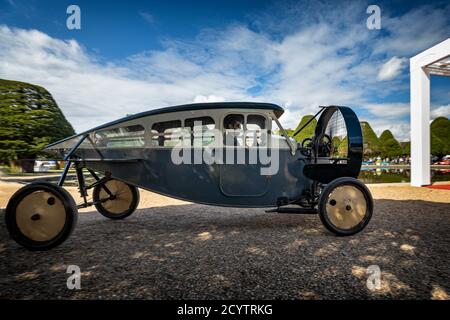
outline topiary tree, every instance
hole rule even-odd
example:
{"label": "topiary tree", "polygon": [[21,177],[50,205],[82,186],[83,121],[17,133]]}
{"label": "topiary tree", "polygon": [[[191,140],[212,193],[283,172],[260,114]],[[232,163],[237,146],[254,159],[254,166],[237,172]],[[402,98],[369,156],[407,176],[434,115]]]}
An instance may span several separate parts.
{"label": "topiary tree", "polygon": [[450,154],[450,119],[443,117],[438,117],[432,121],[430,131],[431,129],[431,154],[441,157],[445,155]]}
{"label": "topiary tree", "polygon": [[[302,131],[295,136],[293,137],[296,141],[300,143],[305,139],[314,136],[315,128],[317,124],[317,120],[313,119]],[[306,122],[313,118],[313,115],[307,115],[303,116],[300,122],[294,132],[299,129],[304,125],[306,124]]]}
{"label": "topiary tree", "polygon": [[349,137],[345,136],[340,143],[338,149],[338,157],[347,157],[348,155],[348,138]]}
{"label": "topiary tree", "polygon": [[23,172],[33,172],[34,160],[40,153],[41,149],[48,144],[74,134],[74,129],[66,119],[49,92],[42,87],[21,82],[5,80],[0,79],[0,162],[10,164],[18,160],[23,159],[20,163]]}
{"label": "topiary tree", "polygon": [[381,150],[381,155],[384,157],[395,158],[393,157],[401,156],[403,152],[402,148],[399,143],[394,137],[390,130],[384,130],[378,139]]}
{"label": "topiary tree", "polygon": [[383,144],[383,156],[386,157],[391,158],[391,159],[402,155],[403,151],[400,145],[396,139],[387,139]]}
{"label": "topiary tree", "polygon": [[411,145],[410,141],[405,141],[407,142],[400,142],[400,144],[402,148],[402,155],[404,155],[409,156],[410,154],[410,149]]}
{"label": "topiary tree", "polygon": [[391,131],[389,130],[384,130],[380,136],[379,138],[379,142],[381,143],[386,141],[387,140],[391,139],[395,139]]}
{"label": "topiary tree", "polygon": [[376,156],[380,155],[381,151],[381,150],[377,135],[375,133],[368,122],[364,121],[363,121],[361,122],[360,123],[361,127],[363,136],[363,145],[364,149],[363,153],[365,157],[372,156]]}
{"label": "topiary tree", "polygon": [[448,152],[447,144],[439,138],[436,134],[432,133],[431,134],[431,154],[436,156],[441,157],[449,153]]}

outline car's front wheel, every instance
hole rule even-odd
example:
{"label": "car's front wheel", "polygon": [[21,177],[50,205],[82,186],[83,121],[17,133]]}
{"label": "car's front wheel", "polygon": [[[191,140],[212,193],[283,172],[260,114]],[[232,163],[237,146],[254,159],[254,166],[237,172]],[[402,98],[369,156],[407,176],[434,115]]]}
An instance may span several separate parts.
{"label": "car's front wheel", "polygon": [[321,194],[318,207],[320,219],[327,229],[339,236],[346,236],[355,234],[363,230],[367,225],[372,217],[373,209],[373,200],[370,192],[364,184],[355,178],[343,177],[334,180],[325,186]]}
{"label": "car's front wheel", "polygon": [[67,191],[60,187],[46,182],[38,182],[27,185],[16,192],[11,198],[8,203],[5,214],[5,220],[7,228],[12,238],[19,244],[30,250],[48,250],[64,242],[69,236],[73,230],[76,224],[78,211],[75,203],[72,197]]}

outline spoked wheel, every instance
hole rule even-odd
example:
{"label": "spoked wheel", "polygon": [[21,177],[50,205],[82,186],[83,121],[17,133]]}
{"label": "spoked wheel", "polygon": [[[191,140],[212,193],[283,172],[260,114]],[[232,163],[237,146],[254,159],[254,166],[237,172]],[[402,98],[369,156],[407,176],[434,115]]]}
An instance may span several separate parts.
{"label": "spoked wheel", "polygon": [[93,194],[93,201],[94,199],[96,209],[104,216],[111,219],[124,219],[133,213],[137,207],[140,199],[138,190],[136,187],[115,179],[111,179],[94,187]]}
{"label": "spoked wheel", "polygon": [[18,243],[28,249],[33,250],[47,250],[60,244],[67,239],[73,230],[77,220],[77,207],[72,197],[67,191],[60,187],[46,182],[39,182],[30,184],[18,190],[11,198],[8,203],[5,214],[5,219],[7,228],[12,238]]}
{"label": "spoked wheel", "polygon": [[365,185],[356,179],[347,177],[343,177],[334,180],[325,187],[320,197],[318,206],[320,219],[327,229],[339,236],[346,236],[355,234],[364,229],[371,219],[373,210],[373,201],[370,192]]}

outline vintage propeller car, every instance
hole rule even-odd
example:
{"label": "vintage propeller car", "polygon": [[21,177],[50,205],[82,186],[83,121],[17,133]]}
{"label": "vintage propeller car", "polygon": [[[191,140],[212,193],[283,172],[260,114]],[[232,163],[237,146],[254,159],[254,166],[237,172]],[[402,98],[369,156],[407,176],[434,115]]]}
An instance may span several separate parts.
{"label": "vintage propeller car", "polygon": [[[285,112],[279,105],[266,103],[230,102],[191,104],[158,109],[132,115],[100,126],[49,145],[44,150],[65,160],[65,167],[57,185],[44,182],[31,183],[18,190],[11,198],[5,212],[6,224],[12,238],[21,245],[32,250],[46,250],[58,245],[68,238],[76,223],[78,209],[94,205],[103,216],[112,219],[124,219],[135,211],[139,202],[138,187],[164,195],[193,202],[211,205],[239,207],[273,207],[267,212],[318,214],[327,229],[339,236],[353,235],[365,228],[372,216],[373,200],[367,187],[357,179],[361,166],[363,147],[362,132],[357,116],[350,108],[342,106],[321,107],[315,116],[290,136],[296,136],[314,119],[318,118],[314,134],[298,143],[286,134],[278,119]],[[77,206],[72,196],[62,187],[70,167],[75,167],[80,192],[83,202]],[[84,174],[91,174],[94,182],[87,186]],[[92,188],[92,201],[87,195]]]}

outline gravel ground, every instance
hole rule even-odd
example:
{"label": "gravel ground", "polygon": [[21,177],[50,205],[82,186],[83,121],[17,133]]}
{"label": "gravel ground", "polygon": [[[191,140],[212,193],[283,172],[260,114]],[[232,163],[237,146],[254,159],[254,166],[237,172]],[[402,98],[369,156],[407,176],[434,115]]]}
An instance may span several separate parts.
{"label": "gravel ground", "polygon": [[[243,209],[212,207],[173,200],[141,190],[141,204],[135,214],[123,221],[110,221],[91,209],[82,210],[74,234],[58,248],[45,252],[29,252],[10,240],[2,218],[0,224],[0,298],[25,299],[228,299],[450,299],[450,191],[399,186],[379,187],[370,187],[375,199],[375,209],[372,221],[362,233],[351,237],[339,238],[327,232],[321,224],[318,216],[269,214],[260,209]],[[377,264],[381,270],[381,288],[374,291],[367,289],[366,267]],[[67,265],[78,265],[82,272],[80,290],[67,290]],[[0,194],[0,207],[4,207],[4,199],[16,188],[11,183]]]}

